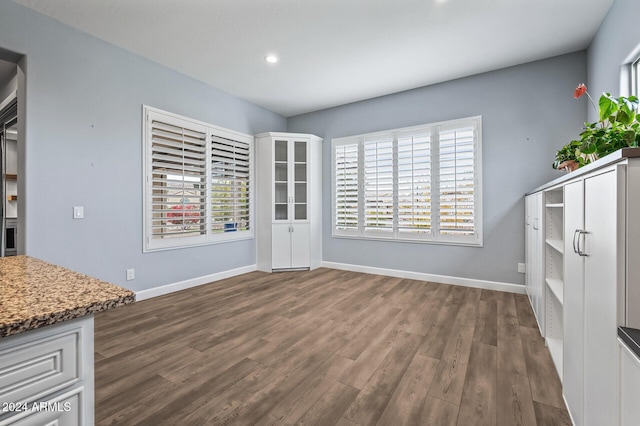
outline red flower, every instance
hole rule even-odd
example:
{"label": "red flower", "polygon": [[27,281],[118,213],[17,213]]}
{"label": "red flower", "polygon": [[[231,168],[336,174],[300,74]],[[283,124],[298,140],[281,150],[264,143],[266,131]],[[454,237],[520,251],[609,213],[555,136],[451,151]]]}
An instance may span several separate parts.
{"label": "red flower", "polygon": [[583,95],[587,92],[587,88],[584,83],[580,83],[574,91],[574,98],[577,99]]}
{"label": "red flower", "polygon": [[195,224],[199,222],[200,218],[200,213],[197,211],[185,211],[188,210],[194,210],[198,209],[198,205],[190,204],[188,205],[175,205],[170,208],[178,211],[167,213],[167,217],[174,218],[174,219],[168,221],[169,223],[178,225],[182,225],[184,219],[184,224]]}

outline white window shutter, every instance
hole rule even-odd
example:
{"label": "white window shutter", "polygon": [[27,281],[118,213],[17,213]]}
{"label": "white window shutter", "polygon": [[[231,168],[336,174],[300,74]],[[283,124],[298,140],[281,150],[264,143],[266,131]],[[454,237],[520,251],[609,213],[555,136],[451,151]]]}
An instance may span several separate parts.
{"label": "white window shutter", "polygon": [[391,233],[393,229],[394,201],[393,186],[393,139],[389,138],[364,141],[364,227],[365,233],[370,231]]}
{"label": "white window shutter", "polygon": [[430,242],[434,243],[478,246],[482,246],[482,199],[481,128],[482,118],[478,116],[456,120],[343,138],[333,139],[334,217],[333,236]]}
{"label": "white window shutter", "polygon": [[252,167],[253,137],[248,135],[201,122],[143,105],[144,166],[145,170],[144,179],[144,252],[252,238]]}
{"label": "white window shutter", "polygon": [[474,171],[475,149],[474,126],[465,127],[443,130],[439,131],[439,224],[440,234],[444,236],[473,237],[475,232],[475,196],[476,192]]}
{"label": "white window shutter", "polygon": [[243,142],[211,135],[211,212],[212,220],[211,225],[213,233],[236,231],[246,231],[250,229],[250,143]]}
{"label": "white window shutter", "polygon": [[150,215],[148,237],[153,241],[184,238],[189,239],[199,238],[206,235],[207,160],[206,155],[207,141],[204,129],[178,120],[168,120],[149,113],[150,138],[150,168],[148,177],[150,190],[148,211]]}
{"label": "white window shutter", "polygon": [[359,181],[358,158],[358,142],[341,145],[336,146],[334,150],[335,184],[335,225],[333,229],[343,231],[357,231],[359,226],[358,220],[359,214]]}
{"label": "white window shutter", "polygon": [[412,235],[427,235],[431,233],[431,135],[429,133],[421,135],[398,137],[397,170],[398,212],[398,232],[401,238]]}

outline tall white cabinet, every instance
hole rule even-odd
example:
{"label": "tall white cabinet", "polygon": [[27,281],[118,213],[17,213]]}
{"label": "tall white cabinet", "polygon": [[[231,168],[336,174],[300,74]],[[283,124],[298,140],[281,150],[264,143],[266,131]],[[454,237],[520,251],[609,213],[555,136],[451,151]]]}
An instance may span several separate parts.
{"label": "tall white cabinet", "polygon": [[257,265],[259,270],[270,272],[278,270],[313,269],[321,265],[321,229],[322,215],[321,211],[322,193],[321,187],[322,139],[316,136],[307,134],[275,133],[265,133],[256,136],[257,183]]}
{"label": "tall white cabinet", "polygon": [[565,302],[565,307],[568,331],[566,340],[568,348],[566,358],[564,376],[567,382],[563,388],[565,399],[571,410],[572,417],[576,425],[584,425],[584,324],[582,320],[584,316],[584,260],[578,251],[578,239],[582,237],[579,230],[584,230],[584,185],[582,179],[578,181],[565,185],[566,213],[567,217],[565,221],[568,237],[565,242],[565,248],[567,255],[565,263],[567,270],[571,272],[565,280],[566,295]]}
{"label": "tall white cabinet", "polygon": [[624,235],[621,231],[625,228],[624,219],[624,166],[615,166],[566,185],[565,190],[567,201],[566,246],[567,288],[566,321],[565,382],[564,391],[570,411],[576,425],[590,425],[617,424],[617,402],[616,398],[617,382],[617,340],[618,312],[624,313],[624,306],[618,308],[619,298],[618,291],[624,288],[624,262],[625,258]]}
{"label": "tall white cabinet", "polygon": [[[620,370],[617,337],[618,326],[639,328],[640,276],[637,272],[640,262],[640,228],[638,219],[640,212],[640,157],[640,149],[625,149],[544,186],[527,197],[542,193],[545,200],[544,253],[546,260],[544,267],[545,285],[545,326],[541,328],[562,382],[565,400],[574,425],[616,425],[620,423],[619,408]],[[528,250],[541,250],[527,240]],[[549,322],[555,319],[556,323],[551,327]]]}

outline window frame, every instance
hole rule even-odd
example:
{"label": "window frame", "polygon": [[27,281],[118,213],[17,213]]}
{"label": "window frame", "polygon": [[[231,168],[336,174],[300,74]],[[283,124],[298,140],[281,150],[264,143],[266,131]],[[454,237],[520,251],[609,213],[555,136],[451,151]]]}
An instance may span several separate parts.
{"label": "window frame", "polygon": [[[482,115],[390,130],[332,139],[331,152],[331,216],[332,238],[339,238],[449,245],[483,247],[482,188]],[[440,233],[440,216],[439,193],[440,189],[439,162],[439,132],[472,126],[474,131],[474,155],[473,159],[474,177],[474,235],[468,236],[445,235]],[[431,224],[428,232],[422,233],[400,232],[398,224],[399,219],[398,160],[398,139],[430,134],[430,174],[431,178],[430,193],[430,212]],[[365,210],[364,201],[364,142],[382,139],[393,139],[393,223],[391,231],[365,230],[364,215]],[[348,146],[357,146],[357,165],[358,187],[357,204],[357,229],[343,230],[337,228],[337,147]]]}
{"label": "window frame", "polygon": [[[143,179],[143,253],[217,244],[221,243],[253,239],[255,235],[255,221],[254,216],[255,208],[254,137],[250,135],[200,121],[152,107],[143,104],[142,113],[142,139],[143,151],[142,155]],[[151,231],[152,221],[151,215],[153,190],[152,185],[152,159],[151,124],[154,117],[166,120],[174,125],[204,129],[206,136],[206,146],[205,155],[206,161],[205,216],[205,235],[162,239],[153,239]],[[249,144],[249,213],[248,230],[234,230],[230,232],[213,232],[212,205],[212,136]]]}
{"label": "window frame", "polygon": [[640,98],[640,56],[630,64],[630,94]]}

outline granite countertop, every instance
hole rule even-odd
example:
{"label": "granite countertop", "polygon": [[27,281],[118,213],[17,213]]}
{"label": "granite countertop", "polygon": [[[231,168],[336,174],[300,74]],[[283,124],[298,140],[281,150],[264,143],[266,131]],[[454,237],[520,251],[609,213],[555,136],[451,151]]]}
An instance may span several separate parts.
{"label": "granite countertop", "polygon": [[135,295],[131,290],[28,256],[0,257],[0,338],[84,316],[135,302]]}

